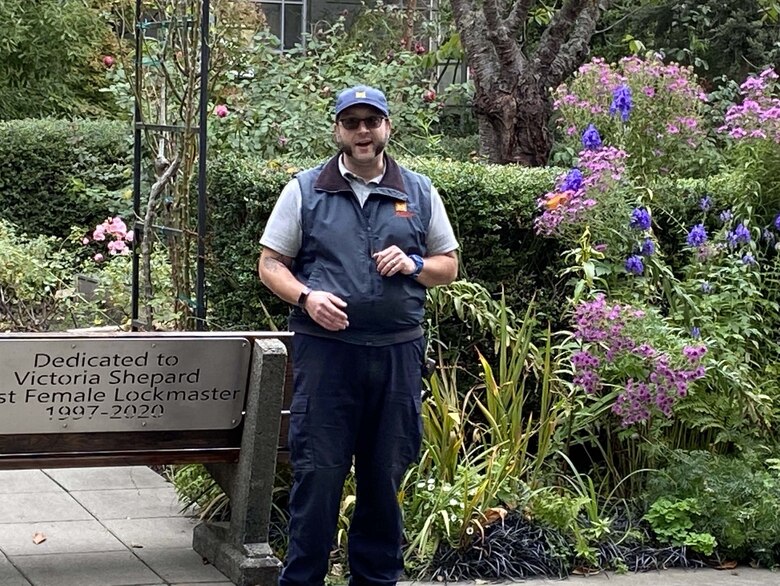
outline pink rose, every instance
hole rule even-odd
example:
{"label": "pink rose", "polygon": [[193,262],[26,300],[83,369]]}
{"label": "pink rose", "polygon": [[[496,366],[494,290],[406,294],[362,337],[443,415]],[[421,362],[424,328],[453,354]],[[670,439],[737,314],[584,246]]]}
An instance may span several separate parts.
{"label": "pink rose", "polygon": [[225,104],[220,104],[215,107],[214,112],[215,115],[220,118],[223,118],[227,116],[229,112],[227,106],[223,105]]}
{"label": "pink rose", "polygon": [[95,262],[101,262],[105,259],[104,258],[103,254],[100,253],[96,253],[93,258]]}
{"label": "pink rose", "polygon": [[436,93],[433,89],[427,89],[423,94],[423,99],[424,101],[429,103],[433,102],[436,98],[437,94]]}
{"label": "pink rose", "polygon": [[114,62],[115,61],[113,57],[109,55],[105,55],[102,60],[103,64],[106,68],[110,68],[113,66]]}

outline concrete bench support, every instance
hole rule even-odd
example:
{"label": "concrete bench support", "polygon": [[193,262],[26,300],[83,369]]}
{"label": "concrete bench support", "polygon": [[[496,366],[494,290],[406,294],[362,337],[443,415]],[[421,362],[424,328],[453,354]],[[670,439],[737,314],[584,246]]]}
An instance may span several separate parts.
{"label": "concrete bench support", "polygon": [[269,547],[268,537],[272,492],[273,488],[287,356],[286,346],[277,339],[255,339],[254,344],[239,462],[206,464],[207,469],[230,497],[231,519],[229,523],[202,522],[195,529],[193,537],[193,549],[205,558],[238,586],[276,586],[281,565]]}

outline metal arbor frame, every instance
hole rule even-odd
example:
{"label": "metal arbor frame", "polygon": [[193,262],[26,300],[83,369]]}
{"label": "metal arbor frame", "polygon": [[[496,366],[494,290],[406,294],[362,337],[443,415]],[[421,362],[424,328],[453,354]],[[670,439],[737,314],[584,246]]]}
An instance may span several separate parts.
{"label": "metal arbor frame", "polygon": [[[135,53],[134,153],[133,162],[133,202],[135,238],[132,259],[131,314],[133,332],[143,325],[139,320],[140,276],[140,242],[154,226],[146,227],[142,221],[141,208],[142,139],[144,130],[166,133],[180,133],[186,131],[183,126],[146,124],[143,120],[142,98],[143,82],[143,43],[145,32],[151,28],[162,28],[169,25],[171,21],[144,21],[142,0],[135,0],[135,27],[134,31]],[[190,130],[198,132],[198,183],[197,252],[195,321],[195,330],[206,330],[205,261],[205,244],[207,215],[206,196],[207,126],[208,104],[208,72],[210,56],[209,38],[210,18],[210,0],[201,0],[200,56],[199,125]],[[185,24],[191,20],[185,19]]]}

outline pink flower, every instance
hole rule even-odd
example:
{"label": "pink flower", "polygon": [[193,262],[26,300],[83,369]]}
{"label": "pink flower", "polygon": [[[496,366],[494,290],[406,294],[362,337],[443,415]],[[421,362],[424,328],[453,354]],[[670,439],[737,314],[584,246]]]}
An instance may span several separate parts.
{"label": "pink flower", "polygon": [[127,232],[125,236],[125,241],[128,242],[133,242],[134,240],[134,232],[135,231],[131,230]]}
{"label": "pink flower", "polygon": [[107,68],[111,68],[114,63],[114,59],[111,55],[107,55],[103,57],[102,61],[103,65]]}
{"label": "pink flower", "polygon": [[105,239],[106,226],[103,224],[97,225],[93,233],[92,238],[96,241],[104,241]]}
{"label": "pink flower", "polygon": [[107,247],[110,255],[122,255],[129,254],[129,250],[125,242],[121,240],[117,240],[108,243]]}
{"label": "pink flower", "polygon": [[227,116],[229,112],[227,106],[223,104],[222,104],[215,106],[214,113],[218,118],[223,118]]}
{"label": "pink flower", "polygon": [[119,216],[111,218],[108,224],[108,228],[107,229],[109,233],[113,234],[119,238],[124,238],[127,232],[127,226]]}
{"label": "pink flower", "polygon": [[84,237],[82,240],[82,244],[85,245],[89,244],[90,240],[88,237]]}
{"label": "pink flower", "polygon": [[95,262],[101,262],[105,259],[104,258],[103,254],[100,253],[96,253],[93,258]]}
{"label": "pink flower", "polygon": [[428,103],[433,102],[436,98],[436,92],[432,89],[427,89],[423,94],[423,100]]}

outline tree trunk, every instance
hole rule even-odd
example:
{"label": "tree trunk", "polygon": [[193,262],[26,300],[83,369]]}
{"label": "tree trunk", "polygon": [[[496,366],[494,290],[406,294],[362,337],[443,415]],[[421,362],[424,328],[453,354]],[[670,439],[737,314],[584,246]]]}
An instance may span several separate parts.
{"label": "tree trunk", "polygon": [[491,163],[502,164],[512,163],[527,166],[543,166],[547,163],[553,143],[553,137],[547,123],[553,114],[552,102],[545,88],[538,88],[532,79],[525,79],[522,75],[513,86],[503,90],[494,90],[497,84],[487,88],[477,85],[474,103],[475,114],[478,119],[480,151]]}

